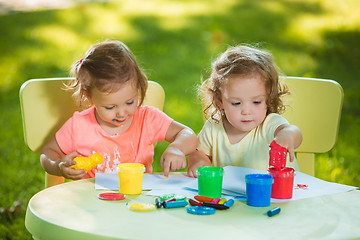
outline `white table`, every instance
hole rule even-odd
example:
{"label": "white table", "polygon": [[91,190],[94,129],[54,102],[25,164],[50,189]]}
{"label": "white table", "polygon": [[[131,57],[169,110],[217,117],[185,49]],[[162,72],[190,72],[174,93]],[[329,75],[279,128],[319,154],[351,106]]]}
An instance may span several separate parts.
{"label": "white table", "polygon": [[[162,209],[151,212],[134,212],[129,210],[126,203],[130,201],[148,202],[153,204],[153,197],[142,195],[127,196],[126,200],[118,201],[104,201],[97,198],[98,194],[106,191],[97,191],[94,187],[94,179],[86,179],[58,185],[41,191],[32,197],[28,205],[25,222],[25,226],[35,239],[74,239],[78,240],[107,239],[212,239],[312,239],[316,238],[327,239],[347,239],[360,238],[360,191],[355,190],[348,192],[323,196],[284,203],[273,204],[269,207],[248,207],[245,202],[236,201],[230,209],[221,211],[217,210],[214,215],[202,216],[187,214],[186,208],[168,209]],[[271,218],[265,215],[268,210],[278,206],[281,207],[281,213]]]}

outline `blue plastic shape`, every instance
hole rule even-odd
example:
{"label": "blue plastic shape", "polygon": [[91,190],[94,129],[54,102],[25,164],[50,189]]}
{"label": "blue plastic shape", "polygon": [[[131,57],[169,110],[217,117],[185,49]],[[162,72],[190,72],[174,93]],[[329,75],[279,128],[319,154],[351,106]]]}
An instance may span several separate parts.
{"label": "blue plastic shape", "polygon": [[214,208],[201,206],[194,206],[187,208],[187,212],[191,214],[198,215],[211,215],[215,213],[217,211]]}
{"label": "blue plastic shape", "polygon": [[175,208],[184,207],[188,205],[188,202],[186,201],[182,200],[180,201],[164,202],[164,204],[163,202],[164,208]]}

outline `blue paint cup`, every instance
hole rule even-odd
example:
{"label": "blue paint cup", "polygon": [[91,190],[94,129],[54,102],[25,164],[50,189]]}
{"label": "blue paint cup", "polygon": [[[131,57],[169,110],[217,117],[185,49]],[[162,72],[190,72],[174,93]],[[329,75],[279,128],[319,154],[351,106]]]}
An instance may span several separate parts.
{"label": "blue paint cup", "polygon": [[246,187],[247,203],[249,206],[260,207],[266,207],[270,205],[271,193],[272,188],[273,178],[271,175],[265,174],[247,174],[245,177]]}

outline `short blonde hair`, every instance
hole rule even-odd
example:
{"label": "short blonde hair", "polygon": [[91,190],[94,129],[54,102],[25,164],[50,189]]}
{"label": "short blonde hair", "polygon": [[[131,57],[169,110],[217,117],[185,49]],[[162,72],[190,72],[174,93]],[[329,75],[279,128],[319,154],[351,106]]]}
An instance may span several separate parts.
{"label": "short blonde hair", "polygon": [[235,47],[230,47],[215,60],[212,64],[212,71],[210,77],[200,85],[199,91],[204,108],[204,115],[210,117],[217,122],[222,118],[223,113],[219,105],[222,97],[221,90],[225,80],[230,80],[231,76],[238,75],[244,76],[256,73],[259,74],[265,83],[267,95],[266,99],[267,111],[266,115],[273,113],[280,113],[284,110],[284,106],[280,96],[282,96],[289,93],[287,86],[279,81],[279,70],[272,58],[271,54],[263,50],[252,47],[240,45]]}

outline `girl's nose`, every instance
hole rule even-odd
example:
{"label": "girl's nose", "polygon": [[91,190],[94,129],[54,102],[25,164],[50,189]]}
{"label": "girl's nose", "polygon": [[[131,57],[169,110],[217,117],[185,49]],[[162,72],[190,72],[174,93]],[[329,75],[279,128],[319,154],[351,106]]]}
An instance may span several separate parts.
{"label": "girl's nose", "polygon": [[116,117],[121,119],[125,117],[125,111],[121,110],[119,110],[116,115]]}
{"label": "girl's nose", "polygon": [[242,109],[241,110],[241,114],[245,115],[250,114],[250,107],[248,105],[244,105]]}

